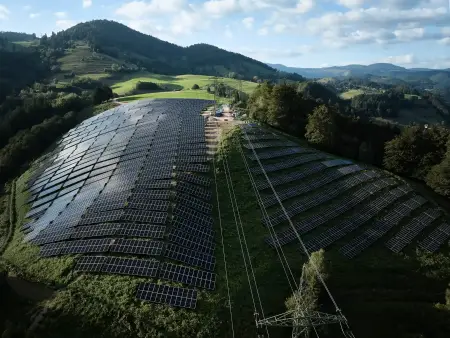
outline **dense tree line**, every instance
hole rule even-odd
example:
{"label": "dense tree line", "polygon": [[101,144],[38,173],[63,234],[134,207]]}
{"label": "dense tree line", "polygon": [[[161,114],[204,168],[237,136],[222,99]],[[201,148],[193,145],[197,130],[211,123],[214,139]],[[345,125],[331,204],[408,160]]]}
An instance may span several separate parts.
{"label": "dense tree line", "polygon": [[390,90],[380,94],[364,94],[358,95],[352,98],[350,107],[353,114],[360,116],[375,117],[397,117],[398,113],[401,108],[411,108],[411,101],[404,98],[404,93]]}
{"label": "dense tree line", "polygon": [[35,50],[29,51],[11,51],[0,48],[0,103],[4,100],[6,96],[14,91],[41,79],[49,73],[49,64],[41,58],[40,52]]}
{"label": "dense tree line", "polygon": [[32,41],[37,39],[36,34],[30,34],[18,32],[2,31],[0,33],[0,38],[4,38],[12,42],[19,41]]}
{"label": "dense tree line", "polygon": [[325,97],[313,98],[303,93],[304,84],[297,85],[288,83],[275,85],[265,82],[257,87],[249,99],[247,107],[250,117],[299,137],[304,137],[312,144],[319,148],[339,155],[358,160],[378,166],[403,176],[423,180],[438,193],[450,197],[450,130],[440,125],[427,127],[411,125],[402,129],[395,125],[355,116],[350,116],[341,112],[344,107],[340,102],[323,104],[328,97],[326,91],[321,92]]}

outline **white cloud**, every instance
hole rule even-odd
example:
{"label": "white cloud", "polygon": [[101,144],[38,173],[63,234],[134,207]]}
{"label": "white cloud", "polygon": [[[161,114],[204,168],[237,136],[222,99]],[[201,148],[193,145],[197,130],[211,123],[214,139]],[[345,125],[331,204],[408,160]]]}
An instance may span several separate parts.
{"label": "white cloud", "polygon": [[358,8],[362,6],[366,1],[367,0],[339,0],[336,2],[341,5],[350,8]]}
{"label": "white cloud", "polygon": [[390,63],[402,65],[409,65],[413,64],[417,61],[414,55],[412,54],[404,54],[406,55],[391,56],[381,59],[380,62]]}
{"label": "white cloud", "polygon": [[282,24],[276,24],[273,29],[275,29],[273,30],[277,33],[281,33],[285,31],[286,27],[286,25]]}
{"label": "white cloud", "polygon": [[54,14],[57,18],[62,19],[66,18],[67,17],[67,13],[65,12],[55,12]]}
{"label": "white cloud", "polygon": [[233,34],[229,26],[230,25],[226,25],[225,33],[224,34],[226,38],[231,39],[233,36]]}
{"label": "white cloud", "polygon": [[444,38],[440,40],[439,39],[439,43],[450,46],[450,37],[445,37],[447,38]]}
{"label": "white cloud", "polygon": [[242,22],[247,29],[252,29],[253,27],[254,22],[254,18],[252,17],[247,17],[243,19]]}
{"label": "white cloud", "polygon": [[9,16],[10,12],[6,6],[0,4],[0,20],[7,20]]}
{"label": "white cloud", "polygon": [[[306,22],[306,26],[311,33],[321,36],[324,44],[336,47],[341,47],[356,43],[367,43],[365,44],[377,43],[381,44],[423,40],[438,40],[444,38],[443,34],[427,30],[425,27],[448,24],[448,18],[449,12],[448,8],[438,7],[442,0],[407,0],[411,2],[401,1],[395,1],[395,2],[393,7],[376,7],[353,9],[342,12],[330,12],[310,19]],[[428,4],[430,7],[410,8],[406,5],[411,3],[420,4]]]}
{"label": "white cloud", "polygon": [[186,4],[185,0],[153,0],[148,2],[144,1],[133,1],[125,4],[118,8],[115,13],[118,15],[123,16],[130,19],[138,19],[142,18],[147,17],[152,14],[156,14],[169,13],[180,12],[184,8]]}
{"label": "white cloud", "polygon": [[30,16],[29,17],[32,19],[39,17],[41,14],[39,13],[32,13],[28,15]]}
{"label": "white cloud", "polygon": [[23,8],[25,11],[28,11],[32,9],[32,6],[30,5],[24,5]]}
{"label": "white cloud", "polygon": [[202,13],[197,11],[191,10],[183,10],[175,15],[172,19],[172,23],[171,28],[172,34],[177,35],[183,35],[187,34],[189,35],[196,31],[203,30],[209,28],[210,24],[210,20],[202,15]]}
{"label": "white cloud", "polygon": [[260,28],[257,33],[258,33],[258,35],[264,36],[268,34],[268,28],[264,27],[262,28]]}
{"label": "white cloud", "polygon": [[66,19],[64,20],[57,20],[56,23],[56,27],[63,30],[67,29],[77,24],[77,22],[73,20]]}
{"label": "white cloud", "polygon": [[295,8],[295,12],[301,13],[305,13],[311,10],[314,6],[314,1],[312,0],[299,0]]}
{"label": "white cloud", "polygon": [[238,1],[236,0],[210,0],[203,3],[203,9],[206,13],[218,16],[225,16],[238,11],[242,9]]}
{"label": "white cloud", "polygon": [[92,6],[92,0],[83,0],[82,3],[82,7],[84,8],[88,8]]}

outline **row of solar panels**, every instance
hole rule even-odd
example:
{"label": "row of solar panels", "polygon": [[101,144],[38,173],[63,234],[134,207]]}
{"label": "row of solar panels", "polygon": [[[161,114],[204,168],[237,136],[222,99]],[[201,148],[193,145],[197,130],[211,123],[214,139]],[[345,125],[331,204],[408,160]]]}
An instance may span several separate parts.
{"label": "row of solar panels", "polygon": [[[409,186],[404,186],[387,191],[374,200],[370,200],[374,194],[386,188],[386,180],[372,182],[374,178],[380,179],[379,173],[371,171],[361,172],[358,176],[353,173],[366,169],[356,165],[351,165],[334,170],[328,168],[351,164],[351,161],[337,159],[319,162],[315,159],[309,160],[311,151],[306,148],[293,148],[292,143],[285,148],[279,148],[282,137],[275,134],[266,132],[256,126],[244,125],[244,138],[248,143],[243,146],[251,150],[247,155],[252,161],[256,160],[255,152],[260,160],[265,160],[282,158],[279,163],[263,164],[265,171],[269,173],[270,182],[277,192],[279,198],[284,201],[292,198],[297,200],[285,207],[290,217],[294,217],[311,208],[327,204],[319,213],[294,222],[295,229],[301,235],[335,219],[356,207],[361,209],[355,213],[350,214],[345,220],[335,225],[306,242],[309,249],[314,250],[328,246],[387,210],[387,214],[380,219],[376,220],[372,227],[342,247],[340,251],[347,257],[351,258],[359,254],[416,210],[422,207],[427,201],[419,196],[413,196],[403,202],[412,191]],[[438,209],[428,208],[414,217],[392,238],[386,243],[387,247],[395,252],[401,251],[418,235],[443,215]],[[419,242],[419,246],[429,251],[435,251],[450,238],[450,226],[444,222],[430,233],[425,239]],[[281,246],[296,240],[298,235],[289,227],[278,232],[276,238],[269,236],[265,241],[272,246]],[[284,213],[281,209],[262,221],[266,226],[275,225],[286,220]],[[271,192],[263,197],[263,207],[267,208],[278,204],[278,201]],[[270,186],[266,177],[256,178],[256,186],[263,194]],[[333,200],[346,191],[351,189],[364,182],[369,184],[342,199]],[[263,173],[259,165],[251,169],[254,175]],[[276,174],[281,170],[294,168],[299,166],[299,170]],[[296,199],[307,192],[313,192],[313,195]],[[342,181],[349,174],[355,175]],[[396,184],[391,179],[389,185]],[[303,181],[299,184],[295,184],[299,180]]]}

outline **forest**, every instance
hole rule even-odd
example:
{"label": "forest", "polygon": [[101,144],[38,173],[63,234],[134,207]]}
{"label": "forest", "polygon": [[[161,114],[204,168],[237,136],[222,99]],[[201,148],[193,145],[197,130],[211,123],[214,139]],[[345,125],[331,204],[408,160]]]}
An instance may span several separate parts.
{"label": "forest", "polygon": [[197,44],[187,47],[182,47],[139,32],[117,22],[106,20],[96,20],[79,24],[71,28],[48,37],[44,35],[40,42],[54,48],[66,48],[76,41],[85,40],[96,51],[132,63],[153,73],[170,75],[189,74],[227,76],[232,72],[239,78],[250,80],[255,76],[268,80],[273,80],[281,78],[286,78],[298,81],[303,79],[300,75],[280,72],[261,62],[242,55],[224,50],[208,44]]}
{"label": "forest", "polygon": [[43,45],[36,48],[12,50],[10,42],[0,35],[0,136],[0,185],[17,175],[22,167],[37,157],[60,136],[89,116],[92,112],[92,106],[108,100],[113,97],[112,90],[98,81],[89,79],[75,79],[65,86],[57,86],[53,84],[43,84],[45,78],[51,74],[51,68],[56,64],[56,60],[64,51]]}
{"label": "forest", "polygon": [[[314,146],[329,152],[371,164],[388,170],[394,173],[423,181],[438,193],[445,196],[450,197],[450,130],[444,126],[438,125],[423,126],[417,125],[411,125],[402,128],[396,125],[377,121],[353,114],[348,114],[348,110],[355,109],[353,101],[350,108],[341,102],[333,103],[327,91],[321,91],[328,95],[324,97],[315,97],[304,95],[305,84],[271,84],[267,82],[259,85],[249,99],[247,107],[250,117],[264,123],[298,137],[304,138]],[[356,108],[365,110],[371,116],[378,111],[379,104],[389,100],[400,100],[398,95],[383,95],[377,100],[365,101],[366,95],[358,99]]]}

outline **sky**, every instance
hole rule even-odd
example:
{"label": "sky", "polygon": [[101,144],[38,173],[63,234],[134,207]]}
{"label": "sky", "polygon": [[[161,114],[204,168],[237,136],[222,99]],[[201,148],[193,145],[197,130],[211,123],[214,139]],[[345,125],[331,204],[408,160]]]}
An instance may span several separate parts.
{"label": "sky", "polygon": [[195,43],[207,43],[269,63],[277,63],[295,67],[322,67],[352,64],[369,64],[379,62],[387,62],[406,67],[450,68],[450,0],[206,0],[146,0],[140,1],[112,0],[0,0],[0,31],[17,31],[41,35],[66,29],[78,23],[96,19],[105,19],[117,21],[139,31],[185,47]]}

